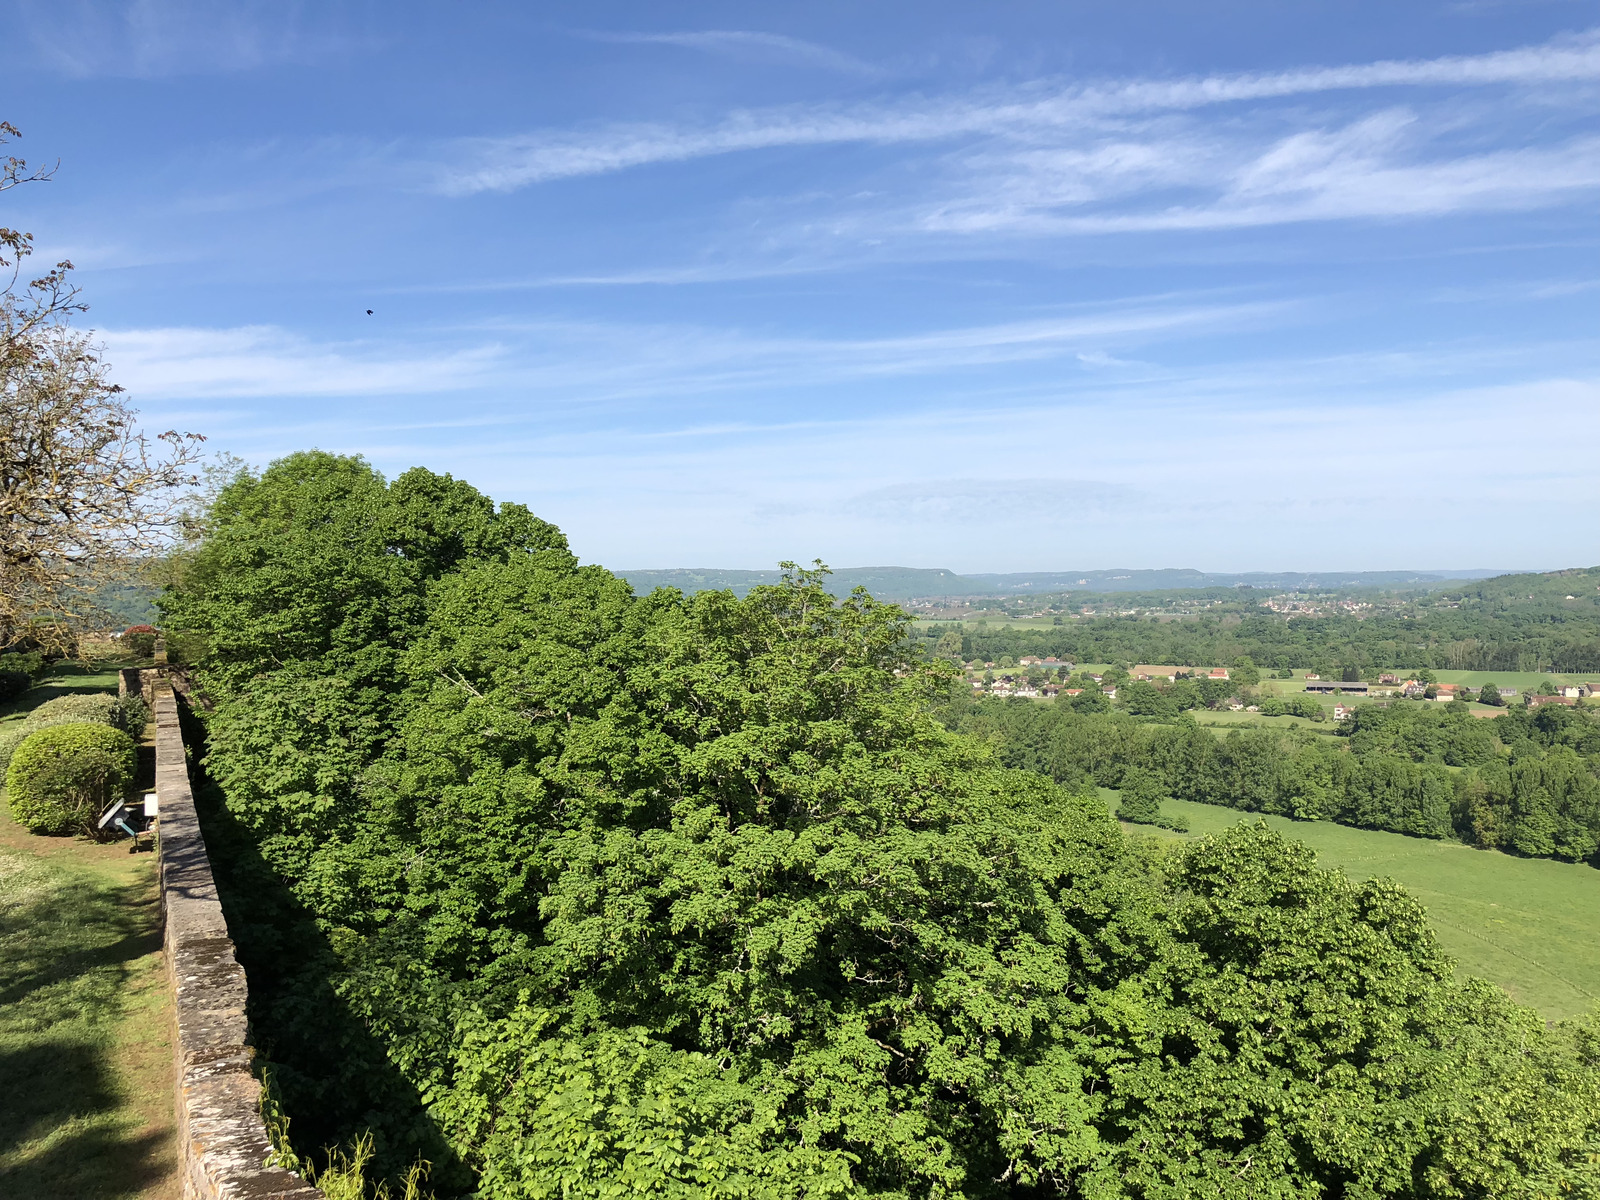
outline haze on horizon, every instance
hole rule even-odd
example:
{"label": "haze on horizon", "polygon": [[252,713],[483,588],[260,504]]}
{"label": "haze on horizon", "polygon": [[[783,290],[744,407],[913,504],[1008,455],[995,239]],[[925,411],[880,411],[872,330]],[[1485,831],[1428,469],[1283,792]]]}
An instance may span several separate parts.
{"label": "haze on horizon", "polygon": [[390,476],[414,464],[451,472],[560,524],[583,559],[628,568],[770,568],[781,559],[939,567],[965,574],[1179,562],[1209,572],[1427,569],[1420,562],[1582,565],[1599,561],[1600,318],[1600,30],[1591,7],[1556,2],[1078,5],[612,3],[517,5],[12,0],[1,116],[23,129],[19,153],[62,165],[54,182],[6,194],[0,224],[35,232],[39,262],[74,259],[110,362],[152,429],[190,428],[257,465],[306,446],[364,455]]}

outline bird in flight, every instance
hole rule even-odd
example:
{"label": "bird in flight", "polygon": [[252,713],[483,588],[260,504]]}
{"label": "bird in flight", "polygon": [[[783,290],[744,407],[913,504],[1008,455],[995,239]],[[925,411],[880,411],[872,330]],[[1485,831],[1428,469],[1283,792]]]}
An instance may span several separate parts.
{"label": "bird in flight", "polygon": [[367,315],[373,315],[374,310],[370,309],[365,310]]}

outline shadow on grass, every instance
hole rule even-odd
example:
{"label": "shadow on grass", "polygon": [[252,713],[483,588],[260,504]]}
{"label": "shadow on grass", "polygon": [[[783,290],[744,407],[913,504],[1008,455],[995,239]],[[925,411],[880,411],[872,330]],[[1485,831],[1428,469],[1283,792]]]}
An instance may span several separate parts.
{"label": "shadow on grass", "polygon": [[131,1131],[119,1117],[120,1098],[108,1071],[108,1048],[70,1040],[40,1040],[21,1049],[0,1051],[0,1080],[5,1080],[0,1127],[0,1195],[31,1200],[90,1200],[138,1196],[168,1175],[165,1161],[171,1131]]}
{"label": "shadow on grass", "polygon": [[[110,885],[78,874],[56,874],[38,862],[22,867],[22,886],[5,891],[0,909],[0,1037],[25,1029],[43,1029],[53,1022],[74,1019],[96,1022],[114,1007],[117,992],[128,980],[129,964],[161,948],[159,898],[146,882]],[[104,995],[108,995],[105,1014],[91,1006]],[[28,879],[29,867],[39,875],[37,884]]]}
{"label": "shadow on grass", "polygon": [[115,886],[28,856],[7,856],[0,905],[0,1196],[48,1199],[136,1196],[163,1176],[170,1131],[131,1130],[127,1098],[119,1092],[113,1067],[118,1023],[126,1017],[125,1001],[136,963],[160,948],[158,901],[146,882]]}
{"label": "shadow on grass", "polygon": [[[396,1177],[420,1157],[433,1164],[431,1183],[440,1197],[467,1193],[474,1182],[426,1110],[417,1089],[391,1063],[382,1044],[340,994],[336,984],[344,969],[321,928],[261,856],[253,836],[229,811],[220,790],[195,770],[196,805],[228,926],[249,983],[249,1017],[260,1066],[270,1073],[274,1095],[290,1119],[289,1134],[295,1152],[322,1167],[326,1148],[352,1144],[361,1133],[372,1133],[377,1173]],[[200,759],[197,723],[186,711],[185,736]]]}
{"label": "shadow on grass", "polygon": [[155,952],[161,948],[161,934],[158,930],[132,931],[108,944],[65,952],[53,958],[6,962],[0,969],[0,1007],[38,1002],[38,991],[57,985],[71,985],[88,977],[109,973],[120,985],[123,965]]}
{"label": "shadow on grass", "polygon": [[119,660],[110,662],[98,662],[87,665],[72,661],[60,661],[52,664],[44,677],[16,698],[0,704],[0,721],[29,712],[48,701],[70,695],[115,693],[118,689],[118,670],[127,666],[150,666],[149,661],[131,660]]}

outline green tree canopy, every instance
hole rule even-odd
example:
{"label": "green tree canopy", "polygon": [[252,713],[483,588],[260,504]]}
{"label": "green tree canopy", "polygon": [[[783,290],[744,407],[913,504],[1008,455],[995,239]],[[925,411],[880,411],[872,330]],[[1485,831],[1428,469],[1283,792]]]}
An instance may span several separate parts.
{"label": "green tree canopy", "polygon": [[[1581,1191],[1596,1110],[1593,1072],[1500,995],[1455,983],[1414,902],[1388,884],[1351,884],[1265,829],[1240,829],[1170,856],[1124,838],[1095,791],[1004,766],[988,739],[949,732],[930,711],[957,673],[913,648],[905,614],[862,593],[837,601],[809,571],[748,593],[658,591],[642,598],[604,569],[580,566],[556,530],[444,477],[411,473],[389,486],[361,461],[314,454],[289,459],[223,492],[211,535],[166,605],[170,621],[208,634],[209,768],[237,828],[290,901],[252,890],[230,915],[257,977],[274,981],[254,1013],[290,1112],[322,1110],[302,1128],[331,1141],[375,1126],[386,1161],[400,1167],[436,1128],[471,1172],[445,1187],[493,1198],[608,1195],[916,1198],[1057,1196],[1483,1196],[1535,1179]],[[369,1085],[375,1057],[313,1034],[325,1013],[296,943],[253,931],[291,901],[313,917],[328,947],[328,986],[405,1086],[385,1092]],[[1277,795],[1279,745],[1194,731],[1216,758],[1183,741],[1172,748],[1252,794]],[[1019,712],[1087,720],[1068,709],[1016,702]],[[1118,739],[1157,727],[1112,713]],[[390,1105],[404,1091],[426,1110],[426,1121]],[[1126,797],[1164,794],[1132,775]]]}

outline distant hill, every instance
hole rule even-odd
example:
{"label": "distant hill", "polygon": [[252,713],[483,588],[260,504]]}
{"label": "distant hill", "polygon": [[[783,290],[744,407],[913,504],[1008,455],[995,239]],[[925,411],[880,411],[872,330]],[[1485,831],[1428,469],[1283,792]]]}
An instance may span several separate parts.
{"label": "distant hill", "polygon": [[1079,591],[1110,592],[1167,590],[1246,586],[1270,590],[1319,591],[1348,588],[1427,586],[1449,582],[1480,579],[1501,574],[1493,569],[1471,569],[1455,571],[1385,571],[1209,573],[1191,569],[1124,569],[1094,571],[993,574],[978,574],[967,578],[989,584],[992,592],[1009,593]]}
{"label": "distant hill", "polygon": [[[894,600],[935,596],[997,595],[1001,589],[976,577],[964,577],[947,570],[892,567],[867,567],[836,569],[828,579],[828,590],[839,596],[846,596],[859,585],[879,599]],[[620,570],[615,573],[627,580],[637,592],[644,593],[659,587],[671,587],[689,593],[705,590],[730,590],[741,597],[754,587],[781,582],[783,572],[695,568],[655,570]]]}
{"label": "distant hill", "polygon": [[[1275,590],[1325,590],[1362,587],[1431,587],[1501,575],[1499,571],[1484,569],[1425,571],[1208,573],[1190,569],[1135,569],[960,575],[948,570],[887,567],[839,568],[829,578],[828,589],[841,597],[860,585],[882,600],[903,600],[917,598],[990,596],[1071,591],[1122,592],[1245,586]],[[742,597],[754,586],[780,582],[782,572],[697,568],[685,569],[617,571],[641,593],[663,586],[689,592],[727,589]]]}
{"label": "distant hill", "polygon": [[1517,603],[1532,600],[1566,605],[1568,596],[1575,602],[1590,604],[1600,602],[1600,566],[1535,573],[1505,574],[1474,581],[1446,589],[1452,594],[1458,593],[1493,602]]}

